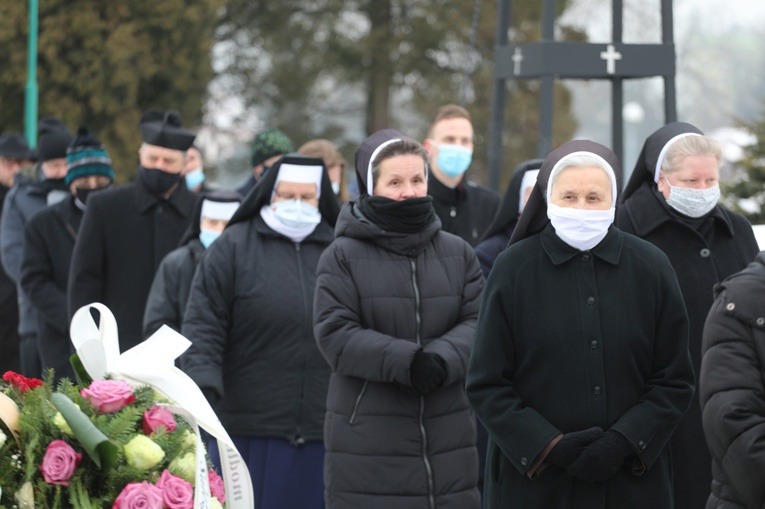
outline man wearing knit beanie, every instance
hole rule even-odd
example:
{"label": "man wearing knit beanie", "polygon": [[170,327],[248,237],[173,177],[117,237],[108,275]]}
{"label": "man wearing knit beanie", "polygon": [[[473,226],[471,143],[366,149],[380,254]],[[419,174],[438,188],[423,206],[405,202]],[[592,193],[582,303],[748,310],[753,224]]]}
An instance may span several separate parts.
{"label": "man wearing knit beanie", "polygon": [[110,157],[101,143],[84,127],[80,127],[76,136],[66,151],[66,172],[65,182],[70,197],[40,211],[30,219],[25,230],[24,246],[21,270],[21,287],[37,311],[38,323],[38,347],[43,370],[53,367],[57,379],[75,376],[68,359],[73,352],[68,330],[67,288],[72,253],[88,198],[94,193],[111,186],[115,175]]}
{"label": "man wearing knit beanie", "polygon": [[291,140],[282,132],[274,128],[268,128],[261,132],[253,139],[252,148],[251,164],[253,173],[244,184],[237,188],[237,192],[244,197],[245,197],[269,168],[284,155],[293,151],[293,146]]}
{"label": "man wearing knit beanie", "polygon": [[66,150],[73,138],[72,133],[60,119],[51,116],[40,119],[38,133],[39,146],[37,163],[32,167],[17,171],[13,187],[4,200],[2,218],[0,222],[0,249],[3,267],[10,278],[16,283],[18,292],[20,352],[21,371],[23,375],[39,377],[42,373],[37,344],[37,321],[36,310],[20,287],[21,268],[25,226],[32,216],[47,206],[63,199],[68,195],[64,179],[66,172]]}

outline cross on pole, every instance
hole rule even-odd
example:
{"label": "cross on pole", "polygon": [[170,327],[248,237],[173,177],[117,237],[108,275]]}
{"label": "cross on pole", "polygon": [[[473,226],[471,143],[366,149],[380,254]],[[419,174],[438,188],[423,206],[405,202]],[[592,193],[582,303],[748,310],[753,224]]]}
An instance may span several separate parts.
{"label": "cross on pole", "polygon": [[609,44],[607,47],[607,51],[600,53],[600,58],[607,61],[607,74],[611,75],[615,75],[615,62],[622,59],[622,53],[615,51],[615,48],[613,44]]}
{"label": "cross on pole", "polygon": [[622,40],[623,0],[612,0],[613,40],[604,47],[603,43],[563,42],[554,40],[556,0],[543,0],[542,40],[511,46],[508,36],[510,25],[510,0],[500,0],[494,61],[494,90],[492,106],[489,157],[489,187],[498,191],[502,161],[502,135],[507,79],[534,79],[540,82],[539,126],[538,157],[544,158],[552,147],[553,90],[555,81],[565,79],[605,79],[611,82],[612,151],[622,160],[623,155],[624,135],[622,111],[623,105],[623,80],[660,76],[664,81],[664,110],[666,123],[676,122],[675,59],[673,32],[672,0],[661,0],[662,40],[661,44],[625,44]]}
{"label": "cross on pole", "polygon": [[514,75],[519,75],[521,71],[521,63],[524,59],[523,54],[521,48],[517,47],[516,46],[512,59],[514,63]]}

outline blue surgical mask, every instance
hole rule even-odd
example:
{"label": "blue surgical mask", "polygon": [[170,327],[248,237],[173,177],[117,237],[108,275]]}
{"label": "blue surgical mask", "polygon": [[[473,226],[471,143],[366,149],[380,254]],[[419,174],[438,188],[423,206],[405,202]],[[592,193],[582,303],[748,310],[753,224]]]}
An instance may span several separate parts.
{"label": "blue surgical mask", "polygon": [[436,144],[439,150],[436,162],[439,169],[446,175],[450,177],[457,177],[465,173],[472,161],[472,150],[459,145],[449,144]]}
{"label": "blue surgical mask", "polygon": [[317,207],[299,200],[286,200],[270,204],[275,216],[285,225],[292,228],[304,228],[316,225],[321,222],[321,215]]}
{"label": "blue surgical mask", "polygon": [[187,187],[189,190],[193,190],[205,180],[205,176],[201,167],[184,174]]}
{"label": "blue surgical mask", "polygon": [[205,249],[209,248],[212,243],[221,235],[221,232],[216,231],[203,228],[201,228],[199,239],[205,248]]}

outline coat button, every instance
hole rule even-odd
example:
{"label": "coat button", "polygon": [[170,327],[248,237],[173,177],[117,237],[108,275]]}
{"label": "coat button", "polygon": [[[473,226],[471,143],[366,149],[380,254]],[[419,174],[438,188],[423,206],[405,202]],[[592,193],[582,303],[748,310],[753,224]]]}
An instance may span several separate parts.
{"label": "coat button", "polygon": [[731,302],[726,305],[726,310],[731,311],[733,311],[735,308],[735,304]]}
{"label": "coat button", "polygon": [[590,258],[590,255],[586,253],[582,255],[581,260],[584,262],[588,262]]}
{"label": "coat button", "polygon": [[598,347],[598,341],[596,340],[592,340],[591,343],[591,348],[592,350],[596,350]]}
{"label": "coat button", "polygon": [[521,463],[524,467],[525,466],[528,464],[528,461],[526,457],[522,457],[521,459]]}
{"label": "coat button", "polygon": [[601,394],[601,387],[599,386],[595,386],[593,390],[593,393],[597,396]]}
{"label": "coat button", "polygon": [[639,441],[638,445],[641,450],[644,450],[646,448],[646,444],[643,440]]}
{"label": "coat button", "polygon": [[758,326],[762,326],[765,325],[765,318],[761,317],[760,317],[756,319],[756,323]]}
{"label": "coat button", "polygon": [[450,217],[455,217],[457,214],[456,208],[454,207],[452,207],[450,211]]}
{"label": "coat button", "polygon": [[702,258],[706,258],[710,256],[711,252],[709,249],[705,248],[704,248],[700,250],[700,255]]}
{"label": "coat button", "polygon": [[590,306],[594,305],[595,301],[595,299],[593,296],[589,296],[586,301],[589,306]]}

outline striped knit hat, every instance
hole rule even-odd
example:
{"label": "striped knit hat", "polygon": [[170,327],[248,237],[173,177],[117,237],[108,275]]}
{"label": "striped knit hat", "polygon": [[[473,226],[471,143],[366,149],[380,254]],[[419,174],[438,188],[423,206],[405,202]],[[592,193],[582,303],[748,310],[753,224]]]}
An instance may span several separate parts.
{"label": "striped knit hat", "polygon": [[84,126],[80,126],[76,136],[68,148],[66,153],[67,165],[67,173],[65,179],[66,186],[69,186],[72,181],[78,178],[94,175],[102,175],[107,177],[113,182],[115,177],[115,173],[112,167],[112,162],[104,147],[98,139],[91,135],[88,128]]}

